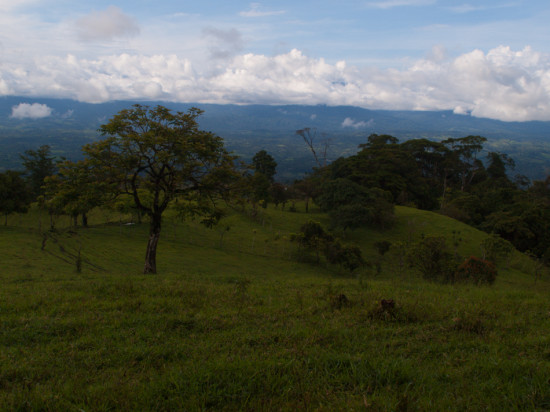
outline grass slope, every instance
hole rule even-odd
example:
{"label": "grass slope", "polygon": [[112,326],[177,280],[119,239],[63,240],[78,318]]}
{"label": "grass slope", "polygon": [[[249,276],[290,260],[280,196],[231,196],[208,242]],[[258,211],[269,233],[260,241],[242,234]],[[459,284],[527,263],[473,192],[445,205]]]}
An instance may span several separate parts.
{"label": "grass slope", "polygon": [[[69,219],[58,220],[59,233],[44,239],[37,229],[47,221],[36,212],[10,218],[10,226],[0,228],[0,247],[2,251],[0,302],[0,410],[156,410],[534,410],[550,410],[550,283],[547,276],[535,284],[529,260],[516,253],[492,287],[431,284],[399,265],[399,250],[392,250],[383,258],[381,274],[369,269],[356,276],[345,275],[335,268],[297,263],[289,258],[294,248],[288,239],[309,217],[326,223],[326,217],[319,213],[292,213],[268,208],[255,220],[239,215],[230,216],[215,230],[204,229],[197,222],[165,221],[158,256],[159,275],[141,275],[148,225],[120,225],[118,216],[101,213],[91,216],[91,229],[71,229]],[[398,224],[387,233],[362,229],[346,234],[346,240],[358,242],[368,260],[378,259],[372,243],[381,240],[405,243],[419,239],[422,234],[445,234],[461,255],[477,254],[485,234],[446,217],[413,209],[397,207]],[[398,307],[392,315],[380,310],[380,299],[394,299]],[[82,273],[76,273],[76,256],[81,252]],[[344,293],[350,304],[344,304],[336,298]]]}

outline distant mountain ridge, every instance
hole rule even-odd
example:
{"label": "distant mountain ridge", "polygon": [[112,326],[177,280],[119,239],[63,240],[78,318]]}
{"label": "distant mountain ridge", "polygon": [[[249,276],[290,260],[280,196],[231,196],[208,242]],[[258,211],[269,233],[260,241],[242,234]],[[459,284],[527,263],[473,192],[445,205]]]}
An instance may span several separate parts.
{"label": "distant mountain ridge", "polygon": [[[288,176],[308,170],[313,164],[295,131],[307,127],[314,128],[331,139],[334,150],[333,157],[355,153],[358,143],[364,142],[370,133],[390,134],[402,140],[424,137],[437,140],[447,137],[460,137],[470,135],[482,135],[489,139],[488,148],[508,153],[515,158],[520,172],[531,177],[542,178],[550,164],[550,122],[533,121],[527,122],[506,122],[456,114],[451,111],[402,111],[372,110],[349,106],[255,105],[232,105],[160,102],[152,101],[138,103],[153,106],[160,104],[177,111],[185,111],[192,107],[197,107],[205,111],[200,120],[200,126],[225,138],[229,147],[244,157],[250,158],[257,150],[264,149],[279,155],[278,161],[281,166],[300,161],[303,169],[291,167]],[[0,98],[0,168],[14,167],[18,161],[18,153],[41,144],[49,144],[61,154],[74,158],[82,145],[98,137],[97,128],[119,111],[130,106],[135,102],[122,101],[94,104],[62,99],[9,96]],[[12,110],[23,103],[45,105],[52,110],[50,115],[42,118],[12,118]]]}
{"label": "distant mountain ridge", "polygon": [[[497,138],[505,138],[523,136],[528,139],[550,137],[550,122],[535,121],[523,122],[506,122],[457,114],[450,111],[404,111],[372,110],[351,106],[335,106],[317,105],[313,106],[293,105],[231,105],[192,103],[177,103],[157,101],[138,102],[138,104],[154,106],[160,104],[175,110],[185,111],[191,107],[197,107],[205,111],[201,121],[201,126],[217,132],[247,130],[266,130],[277,131],[294,130],[305,127],[314,127],[327,132],[366,130],[378,133],[412,133],[453,134],[475,133]],[[51,116],[32,120],[37,123],[57,124],[63,126],[73,127],[78,125],[82,128],[96,127],[115,113],[136,103],[129,101],[118,101],[98,104],[84,103],[72,100],[64,99],[17,97],[0,97],[0,124],[4,126],[31,119],[16,119],[11,117],[12,109],[22,103],[33,104],[44,104],[53,109]]]}

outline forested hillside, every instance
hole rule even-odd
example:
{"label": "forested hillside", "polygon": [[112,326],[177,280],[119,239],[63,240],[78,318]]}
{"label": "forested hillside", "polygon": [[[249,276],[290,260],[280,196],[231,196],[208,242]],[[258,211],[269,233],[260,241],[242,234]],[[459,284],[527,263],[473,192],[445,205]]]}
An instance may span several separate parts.
{"label": "forested hillside", "polygon": [[304,186],[308,187],[310,195],[322,209],[330,214],[334,226],[353,227],[359,224],[368,224],[383,227],[392,222],[389,213],[392,204],[406,205],[439,212],[491,233],[495,233],[514,244],[519,250],[532,254],[547,261],[550,257],[550,180],[531,182],[526,176],[514,174],[514,160],[505,153],[491,152],[484,154],[482,150],[487,139],[480,136],[470,136],[434,142],[426,139],[412,139],[401,143],[394,136],[373,134],[360,146],[361,150],[355,155],[338,159],[326,167],[321,168],[304,180]]}

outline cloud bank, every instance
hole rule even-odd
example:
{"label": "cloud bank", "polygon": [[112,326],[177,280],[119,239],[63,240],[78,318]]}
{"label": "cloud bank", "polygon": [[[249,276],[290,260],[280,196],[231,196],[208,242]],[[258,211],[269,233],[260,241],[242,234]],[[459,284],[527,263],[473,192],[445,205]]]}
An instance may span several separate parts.
{"label": "cloud bank", "polygon": [[27,118],[36,119],[40,118],[49,117],[52,113],[52,108],[51,108],[44,104],[33,103],[33,104],[22,103],[12,107],[12,111],[11,118],[22,119]]}
{"label": "cloud bank", "polygon": [[32,67],[20,67],[15,64],[4,63],[0,68],[0,95],[53,96],[95,103],[113,100],[156,100],[207,103],[319,104],[338,105],[351,105],[373,109],[406,110],[452,110],[456,113],[509,121],[550,120],[550,56],[535,51],[528,47],[518,51],[502,45],[487,52],[475,50],[450,59],[440,49],[402,69],[380,69],[349,66],[344,62],[328,63],[323,59],[312,58],[295,49],[287,53],[271,56],[250,53],[231,55],[237,50],[239,42],[238,32],[229,43],[237,46],[227,48],[223,65],[217,64],[214,58],[209,65],[195,65],[189,60],[174,54],[149,56],[135,54],[124,54],[105,56],[94,59],[85,59],[74,56],[37,58]]}

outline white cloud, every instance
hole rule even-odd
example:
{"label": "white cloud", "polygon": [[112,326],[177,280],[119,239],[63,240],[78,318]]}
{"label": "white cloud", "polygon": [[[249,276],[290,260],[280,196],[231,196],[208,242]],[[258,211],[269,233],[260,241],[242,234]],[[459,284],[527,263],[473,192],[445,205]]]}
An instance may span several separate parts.
{"label": "white cloud", "polygon": [[[359,68],[342,62],[331,64],[322,59],[309,58],[297,49],[274,57],[251,53],[229,57],[221,64],[217,63],[194,65],[190,60],[174,55],[161,54],[150,56],[127,54],[105,56],[95,59],[85,59],[74,56],[37,58],[31,67],[5,63],[0,68],[0,95],[55,96],[96,103],[112,100],[156,100],[211,103],[315,104],[350,105],[374,109],[403,110],[453,110],[458,113],[511,121],[538,120],[550,120],[550,55],[537,52],[528,47],[517,52],[503,45],[486,52],[475,50],[453,58],[448,57],[441,48],[435,48],[428,57],[419,60],[402,69],[389,69]],[[345,125],[349,127],[361,123],[349,119]]]}
{"label": "white cloud", "polygon": [[444,46],[440,45],[434,45],[428,55],[428,59],[432,60],[436,62],[443,62],[447,57],[447,51]]}
{"label": "white cloud", "polygon": [[19,119],[28,118],[36,119],[39,118],[49,117],[53,109],[44,104],[32,103],[34,104],[22,103],[12,107],[12,112],[11,117]]}
{"label": "white cloud", "polygon": [[374,122],[373,119],[369,120],[368,122],[362,121],[356,121],[351,118],[347,117],[342,123],[341,126],[345,128],[348,127],[354,128],[356,129],[368,127],[372,126]]}
{"label": "white cloud", "polygon": [[453,6],[448,7],[449,10],[455,13],[461,14],[473,12],[477,11],[481,11],[495,9],[500,9],[504,8],[515,7],[519,4],[512,2],[509,3],[502,3],[494,5],[474,5],[466,3],[464,4]]}
{"label": "white cloud", "polygon": [[241,33],[235,28],[225,30],[214,28],[205,28],[202,33],[212,40],[214,44],[210,48],[211,57],[218,59],[226,59],[232,57],[243,49],[243,41]]}
{"label": "white cloud", "polygon": [[3,95],[7,95],[11,94],[11,91],[6,81],[1,77],[1,72],[0,75],[0,96]]}
{"label": "white cloud", "polygon": [[285,13],[286,12],[282,10],[276,11],[262,11],[261,8],[261,4],[259,3],[252,3],[250,4],[250,8],[249,10],[240,12],[239,15],[243,16],[244,17],[263,17],[276,15],[280,15]]}
{"label": "white cloud", "polygon": [[71,118],[74,113],[74,110],[70,109],[68,111],[61,115],[61,118],[66,119]]}
{"label": "white cloud", "polygon": [[465,13],[469,13],[469,12],[482,10],[485,8],[482,6],[474,6],[470,4],[463,4],[461,5],[449,7],[449,11],[450,10],[455,13],[461,13],[459,14]]}
{"label": "white cloud", "polygon": [[367,3],[368,8],[369,7],[383,9],[388,9],[396,7],[409,6],[424,6],[436,4],[438,0],[384,0],[382,1],[371,2]]}
{"label": "white cloud", "polygon": [[106,10],[100,11],[94,11],[77,21],[77,31],[80,39],[84,41],[105,40],[111,40],[118,37],[130,37],[139,34],[140,30],[136,21],[131,17],[123,13],[121,9],[115,6],[109,6]]}
{"label": "white cloud", "polygon": [[5,11],[9,11],[28,5],[35,3],[37,3],[41,0],[0,0],[0,10]]}
{"label": "white cloud", "polygon": [[470,112],[461,106],[457,106],[453,109],[453,113],[456,114],[463,115],[467,115],[471,114]]}

